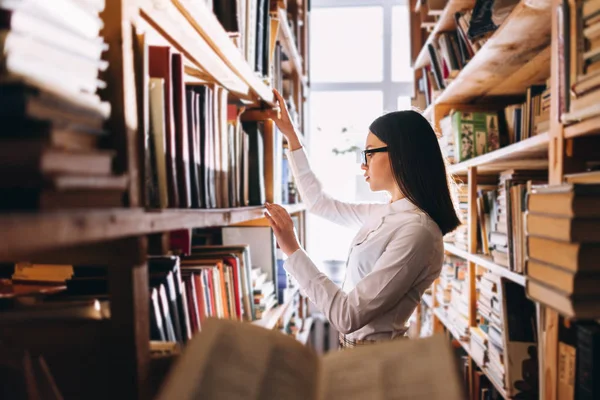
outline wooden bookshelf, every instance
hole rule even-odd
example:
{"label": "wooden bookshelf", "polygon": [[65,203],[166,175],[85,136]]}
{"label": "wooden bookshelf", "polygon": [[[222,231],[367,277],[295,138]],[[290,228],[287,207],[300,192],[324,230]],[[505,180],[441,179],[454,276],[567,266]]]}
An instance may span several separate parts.
{"label": "wooden bookshelf", "polygon": [[505,267],[495,264],[490,257],[482,254],[472,254],[466,251],[460,249],[449,243],[445,243],[444,247],[447,252],[472,262],[477,265],[485,268],[497,275],[510,280],[522,286],[525,286],[526,280],[526,276],[514,272]]}
{"label": "wooden bookshelf", "polygon": [[[469,250],[463,251],[450,244],[445,245],[446,252],[467,260],[469,299],[469,324],[475,327],[476,298],[475,273],[478,266],[522,286],[526,286],[527,276],[515,273],[494,263],[491,257],[476,253],[477,241],[477,210],[475,201],[477,177],[483,175],[496,175],[507,169],[548,169],[549,184],[560,184],[567,173],[582,172],[582,162],[574,152],[574,143],[577,139],[600,134],[600,117],[595,117],[566,126],[561,123],[559,92],[560,82],[559,68],[564,57],[562,44],[559,40],[560,31],[559,22],[560,0],[535,0],[519,2],[505,20],[455,78],[446,84],[446,88],[424,112],[439,132],[439,123],[450,111],[461,107],[477,109],[487,107],[496,109],[523,101],[528,87],[550,81],[551,102],[550,107],[550,128],[545,132],[492,152],[448,167],[450,173],[463,179],[468,175],[469,189],[469,206],[468,210]],[[540,319],[543,323],[538,332],[544,332],[537,341],[540,357],[540,379],[539,383],[540,399],[557,400],[558,338],[559,317],[555,311],[541,304]],[[416,36],[411,45],[421,49],[413,64],[416,75],[421,76],[420,69],[430,63],[427,47],[439,32],[455,30],[454,13],[461,8],[461,3],[450,0],[431,34],[424,41]],[[434,309],[434,327],[448,322],[438,310]],[[508,390],[497,387],[496,382],[490,379],[500,394],[506,399]],[[459,342],[469,355],[469,343]],[[565,40],[569,40],[571,32],[564,32]],[[466,4],[464,8],[473,8],[474,2]],[[488,375],[486,368],[481,369]]]}
{"label": "wooden bookshelf", "polygon": [[414,70],[423,67],[430,63],[429,54],[426,46],[436,37],[438,33],[451,30],[455,28],[455,23],[454,16],[456,12],[463,10],[472,9],[475,3],[475,0],[449,0],[429,36],[427,41],[423,46],[413,65]]}
{"label": "wooden bookshelf", "polygon": [[596,117],[577,123],[564,127],[564,139],[572,139],[585,136],[596,135],[600,134],[600,117]]}
{"label": "wooden bookshelf", "polygon": [[522,95],[531,83],[543,83],[549,75],[550,71],[550,33],[551,27],[548,23],[551,17],[550,0],[541,0],[535,9],[528,2],[522,1],[518,4],[500,27],[495,31],[493,35],[460,72],[458,76],[453,80],[436,100],[436,104],[464,104],[491,95],[497,96]]}
{"label": "wooden bookshelf", "polygon": [[490,373],[486,367],[481,365],[474,360],[471,354],[470,342],[462,340],[454,336],[453,329],[451,325],[448,322],[444,314],[439,307],[433,308],[433,312],[436,317],[442,324],[447,330],[457,343],[461,345],[461,346],[477,366],[487,377],[490,382],[491,382],[503,399],[508,400],[512,399],[507,394],[505,389],[499,386],[496,381],[492,378]]}
{"label": "wooden bookshelf", "polygon": [[504,170],[512,168],[537,169],[546,169],[548,165],[548,149],[550,138],[549,133],[542,133],[532,137],[499,149],[494,151],[450,166],[448,172],[454,175],[466,175],[469,168],[476,167],[479,174],[496,174]]}
{"label": "wooden bookshelf", "polygon": [[[34,251],[91,243],[102,240],[113,240],[125,237],[184,229],[223,226],[263,218],[264,206],[206,210],[180,209],[145,210],[141,209],[111,209],[20,214],[0,214],[0,242],[4,243],[0,250],[0,258],[10,259]],[[291,214],[306,210],[302,203],[292,205],[283,205]]]}
{"label": "wooden bookshelf", "polygon": [[[250,87],[226,62],[204,37],[200,35],[190,21],[179,10],[174,3],[168,2],[157,4],[149,0],[140,1],[140,17],[146,22],[172,46],[183,54],[189,60],[214,80],[230,91],[235,93],[244,98],[251,99]],[[218,30],[212,30],[213,35],[218,36]],[[222,34],[226,35],[225,31],[221,28]]]}
{"label": "wooden bookshelf", "polygon": [[189,1],[173,0],[173,2],[183,15],[197,31],[221,57],[225,62],[248,86],[255,99],[265,102],[270,105],[274,104],[274,98],[270,87],[255,74],[248,63],[244,58],[240,51],[234,44],[215,16],[203,3],[198,1],[194,2]]}
{"label": "wooden bookshelf", "polygon": [[[179,0],[166,1],[144,0],[133,2],[122,0],[109,0],[100,15],[105,27],[100,33],[109,47],[103,58],[110,63],[102,78],[108,85],[101,98],[110,103],[112,112],[106,127],[111,136],[107,146],[117,154],[112,173],[128,175],[129,181],[125,205],[114,208],[94,209],[67,209],[59,211],[4,211],[0,216],[0,261],[10,263],[26,260],[38,263],[107,266],[111,317],[93,336],[83,337],[73,347],[94,341],[110,350],[102,375],[88,374],[98,382],[111,382],[103,389],[116,398],[149,399],[150,357],[148,258],[149,254],[165,254],[161,248],[170,231],[187,229],[225,226],[263,219],[263,206],[213,209],[148,209],[143,207],[143,141],[138,116],[147,111],[147,97],[138,102],[146,88],[142,88],[140,76],[147,78],[147,71],[137,70],[144,62],[138,57],[136,35],[144,34],[145,45],[169,46],[182,55],[184,70],[183,82],[190,84],[211,84],[222,86],[228,93],[227,103],[264,110],[274,106],[271,74],[260,76],[238,47],[213,12],[202,2]],[[292,78],[293,84],[299,86],[296,100],[297,110],[302,118],[308,96],[306,89],[308,84],[306,60],[299,55],[308,48],[305,43],[302,49],[291,48],[299,79]],[[271,153],[265,155],[264,175],[266,201],[273,201],[279,171]],[[269,312],[254,324],[271,329],[294,301],[291,295],[289,300]],[[299,214],[303,232],[305,206],[301,204],[283,205],[291,214]],[[265,129],[264,145],[276,154],[278,144]],[[50,336],[61,337],[60,331],[70,332],[67,326],[50,320],[53,324]],[[281,39],[292,38],[286,22],[277,33]],[[81,374],[89,372],[87,366],[73,365],[72,369]],[[95,398],[99,393],[81,393],[77,398]],[[65,351],[72,345],[68,334],[64,340]],[[92,391],[91,385],[77,389]],[[28,337],[35,337],[34,332],[26,332]],[[306,24],[301,24],[305,34],[308,28]],[[53,348],[53,352],[60,352],[63,348]],[[153,385],[161,380],[153,377]]]}

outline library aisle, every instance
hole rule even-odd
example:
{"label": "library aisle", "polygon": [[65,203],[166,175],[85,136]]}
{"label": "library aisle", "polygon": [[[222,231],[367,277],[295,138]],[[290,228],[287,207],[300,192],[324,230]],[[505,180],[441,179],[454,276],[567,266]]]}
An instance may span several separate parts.
{"label": "library aisle", "polygon": [[[335,375],[344,368],[370,375],[367,361],[384,363],[440,356],[440,363],[414,363],[413,375],[436,381],[427,390],[463,391],[469,400],[505,399],[582,400],[600,399],[600,155],[600,0],[207,0],[0,0],[0,252],[0,399],[155,399],[170,393],[193,393],[200,380],[204,390],[227,380],[229,391],[262,393],[263,398],[313,399],[331,390],[347,398],[370,398],[376,389],[405,398],[427,398],[416,377],[402,391],[396,381],[372,388],[366,397]],[[462,225],[444,237],[445,260],[441,274],[424,294],[411,319],[410,338],[395,345],[398,353],[363,349],[338,351],[338,334],[284,268],[285,257],[265,216],[265,202],[281,205],[289,212],[302,247],[311,252],[311,221],[287,159],[288,142],[268,115],[276,106],[273,88],[282,95],[308,154],[320,164],[328,134],[318,127],[324,117],[349,119],[340,130],[346,139],[359,131],[364,144],[363,118],[410,105],[424,114],[437,133]],[[349,139],[347,149],[332,151],[358,170],[359,148]],[[342,284],[344,260],[330,259],[322,267],[336,269],[335,284]],[[329,98],[348,102],[323,112]],[[355,183],[332,170],[327,179]],[[340,59],[333,71],[325,53]],[[294,392],[283,386],[294,375]],[[457,370],[448,362],[453,356],[459,361]],[[324,52],[325,34],[332,49]],[[345,26],[336,16],[348,15]],[[360,83],[348,78],[362,74]]]}

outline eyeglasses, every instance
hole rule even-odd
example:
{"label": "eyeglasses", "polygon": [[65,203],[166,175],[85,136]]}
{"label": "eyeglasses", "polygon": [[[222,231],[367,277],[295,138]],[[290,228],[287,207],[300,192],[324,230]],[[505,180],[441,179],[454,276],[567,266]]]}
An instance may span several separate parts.
{"label": "eyeglasses", "polygon": [[367,154],[377,153],[381,152],[385,152],[389,151],[387,146],[385,147],[378,148],[372,149],[368,149],[361,151],[361,161],[362,165],[368,166],[367,158]]}

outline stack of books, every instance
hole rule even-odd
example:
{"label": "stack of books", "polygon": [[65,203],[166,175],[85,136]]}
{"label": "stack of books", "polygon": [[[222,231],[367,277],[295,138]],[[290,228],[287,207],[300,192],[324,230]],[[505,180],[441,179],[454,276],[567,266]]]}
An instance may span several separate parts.
{"label": "stack of books", "polygon": [[577,184],[567,183],[562,185],[544,186],[533,186],[528,200],[527,229],[528,257],[527,272],[528,276],[527,293],[530,298],[552,307],[567,317],[596,319],[600,317],[600,296],[597,289],[600,282],[600,275],[597,261],[600,256],[600,184]]}
{"label": "stack of books", "polygon": [[478,285],[479,289],[479,296],[477,305],[479,330],[484,332],[487,340],[485,351],[486,360],[485,365],[491,378],[504,388],[505,377],[504,356],[504,341],[502,333],[504,330],[501,285],[501,279],[497,275],[486,271],[481,277]]}
{"label": "stack of books", "polygon": [[0,71],[0,122],[2,129],[0,136],[0,157],[3,161],[0,167],[0,209],[42,209],[104,207],[121,206],[128,177],[112,175],[113,151],[100,149],[100,139],[106,135],[104,124],[110,115],[110,105],[100,99],[96,91],[106,86],[99,78],[99,74],[108,68],[108,63],[102,60],[102,53],[108,48],[99,34],[104,24],[98,15],[104,8],[104,0],[86,1],[62,0],[58,3],[37,0],[4,2],[0,3],[0,44],[2,64]]}

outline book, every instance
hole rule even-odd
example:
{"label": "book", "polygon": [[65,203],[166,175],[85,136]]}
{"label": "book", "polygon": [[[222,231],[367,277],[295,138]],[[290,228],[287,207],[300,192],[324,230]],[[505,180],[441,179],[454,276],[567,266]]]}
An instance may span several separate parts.
{"label": "book", "polygon": [[443,335],[435,335],[427,338],[410,340],[401,339],[330,353],[321,357],[292,337],[243,322],[208,318],[203,326],[203,330],[189,342],[170,370],[157,396],[156,400],[201,398],[220,399],[273,399],[277,398],[310,400],[314,399],[343,400],[379,398],[443,400],[457,400],[465,398],[459,375],[458,364],[451,346]]}

